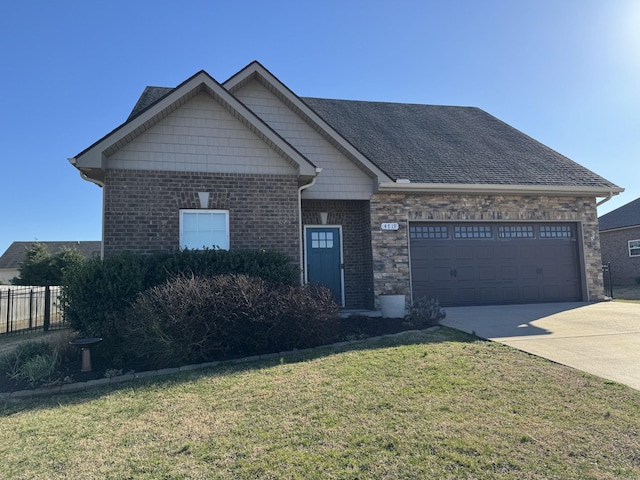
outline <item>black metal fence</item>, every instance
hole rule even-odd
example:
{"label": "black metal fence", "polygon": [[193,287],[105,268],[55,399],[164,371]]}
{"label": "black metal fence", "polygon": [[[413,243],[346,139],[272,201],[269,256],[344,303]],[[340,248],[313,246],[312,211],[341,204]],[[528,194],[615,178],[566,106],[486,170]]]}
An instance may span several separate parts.
{"label": "black metal fence", "polygon": [[59,304],[61,289],[57,286],[1,286],[0,291],[0,335],[24,333],[37,330],[42,330],[46,331],[63,327],[63,314]]}
{"label": "black metal fence", "polygon": [[604,288],[604,293],[606,297],[613,299],[613,289],[611,271],[610,263],[602,265],[603,278]]}

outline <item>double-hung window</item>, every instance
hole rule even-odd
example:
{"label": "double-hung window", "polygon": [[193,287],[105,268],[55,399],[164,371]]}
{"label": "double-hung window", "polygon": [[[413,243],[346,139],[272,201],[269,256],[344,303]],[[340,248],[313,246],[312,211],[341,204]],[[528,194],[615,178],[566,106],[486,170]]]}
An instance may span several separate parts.
{"label": "double-hung window", "polygon": [[185,209],[180,211],[180,247],[183,249],[194,249],[199,250],[207,248],[229,250],[229,212],[225,210]]}
{"label": "double-hung window", "polygon": [[632,257],[640,256],[640,239],[636,240],[632,240],[628,241],[628,244],[629,256]]}

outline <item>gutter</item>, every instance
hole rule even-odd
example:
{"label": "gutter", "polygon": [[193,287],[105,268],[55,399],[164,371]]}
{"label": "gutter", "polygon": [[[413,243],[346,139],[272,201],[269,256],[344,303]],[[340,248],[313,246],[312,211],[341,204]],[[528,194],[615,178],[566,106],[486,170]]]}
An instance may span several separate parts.
{"label": "gutter", "polygon": [[301,195],[303,191],[315,185],[317,179],[317,175],[321,173],[323,168],[316,167],[315,171],[316,175],[308,184],[303,185],[298,188],[298,206],[299,228],[299,236],[300,240],[299,247],[299,255],[300,277],[300,284],[303,285],[304,283],[304,259],[303,244],[304,242],[302,214],[301,201]]}
{"label": "gutter", "polygon": [[609,197],[599,203],[603,203],[613,196],[623,192],[624,188],[616,187],[605,190],[587,186],[567,186],[513,185],[491,184],[461,184],[413,183],[405,179],[399,179],[394,182],[379,182],[379,191],[415,193],[489,194],[503,195],[507,194],[522,195],[541,195],[545,194],[570,196],[577,195],[602,196],[606,195]]}
{"label": "gutter", "polygon": [[80,171],[80,175],[83,180],[93,183],[97,185],[102,188],[103,186],[104,188],[104,182],[99,181],[91,178],[87,176],[84,172]]}
{"label": "gutter", "polygon": [[67,159],[74,167],[78,169],[80,175],[83,180],[93,183],[97,185],[102,188],[103,186],[104,188],[104,182],[90,178],[87,174],[82,171],[77,165],[77,159],[76,157],[72,157]]}

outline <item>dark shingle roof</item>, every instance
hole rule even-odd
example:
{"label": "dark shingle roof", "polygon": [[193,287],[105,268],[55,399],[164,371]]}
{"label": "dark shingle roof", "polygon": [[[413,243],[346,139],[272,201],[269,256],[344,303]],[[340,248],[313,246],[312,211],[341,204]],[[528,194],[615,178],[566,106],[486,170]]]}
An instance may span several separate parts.
{"label": "dark shingle roof", "polygon": [[640,226],[640,198],[624,205],[604,215],[599,218],[599,230],[605,230],[634,226]]}
{"label": "dark shingle roof", "polygon": [[0,268],[7,269],[19,268],[20,264],[26,259],[26,253],[33,243],[41,243],[46,245],[50,253],[55,254],[64,248],[75,249],[87,257],[95,255],[100,255],[101,251],[101,241],[59,241],[37,242],[24,242],[18,241],[12,243],[0,258]]}
{"label": "dark shingle roof", "polygon": [[[300,98],[312,109],[367,158],[393,179],[408,179],[413,183],[529,185],[616,188],[612,183],[480,109],[471,107],[444,106],[307,98]],[[129,117],[129,121],[173,89],[163,87],[146,87]]]}
{"label": "dark shingle roof", "polygon": [[147,86],[144,90],[133,109],[129,116],[127,120],[128,121],[138,116],[141,112],[161,98],[168,93],[173,90],[173,88],[165,87],[161,87]]}
{"label": "dark shingle roof", "polygon": [[373,102],[302,98],[305,103],[374,163],[394,179],[405,178],[418,183],[536,185],[614,187],[610,182],[478,108]]}

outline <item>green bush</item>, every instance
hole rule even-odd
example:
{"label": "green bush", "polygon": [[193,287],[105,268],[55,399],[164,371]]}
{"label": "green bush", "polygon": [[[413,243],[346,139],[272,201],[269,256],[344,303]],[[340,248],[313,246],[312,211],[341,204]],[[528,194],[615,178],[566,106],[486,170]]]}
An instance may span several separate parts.
{"label": "green bush", "polygon": [[32,341],[28,342],[19,343],[14,349],[0,356],[0,371],[4,372],[6,375],[12,378],[18,378],[20,370],[27,360],[39,354],[47,354],[51,353],[51,347],[46,341]]}
{"label": "green bush", "polygon": [[157,285],[162,283],[172,276],[182,273],[200,276],[212,276],[228,274],[240,274],[261,278],[270,284],[297,284],[299,277],[298,267],[287,257],[279,252],[259,250],[183,250],[174,254],[159,254],[149,258],[153,272],[153,284]]}
{"label": "green bush", "polygon": [[18,378],[27,380],[32,387],[33,387],[40,383],[51,379],[57,371],[60,363],[60,358],[55,350],[50,354],[39,354],[28,359],[23,365],[20,370]]}
{"label": "green bush", "polygon": [[409,315],[406,320],[411,323],[414,328],[421,329],[437,325],[446,317],[446,312],[441,307],[438,300],[434,299],[429,299],[425,296],[414,301],[410,309]]}
{"label": "green bush", "polygon": [[201,276],[213,276],[222,274],[237,273],[259,277],[269,284],[295,284],[298,279],[298,270],[289,258],[277,252],[264,251],[184,250],[176,253],[161,253],[150,255],[138,255],[126,253],[107,257],[103,260],[99,258],[91,258],[81,264],[74,264],[67,271],[64,277],[61,303],[69,326],[86,337],[101,337],[105,340],[96,350],[97,355],[104,354],[115,360],[124,337],[118,328],[127,310],[141,292],[164,283],[173,276],[181,274]]}
{"label": "green bush", "polygon": [[273,285],[260,278],[232,274],[212,277],[178,275],[162,285],[150,289],[140,295],[121,324],[123,335],[122,351],[140,367],[155,368],[205,361],[239,355],[248,355],[317,346],[335,338],[337,330],[337,308],[328,289],[308,286]]}
{"label": "green bush", "polygon": [[78,250],[71,248],[65,248],[54,254],[50,252],[46,244],[35,242],[27,250],[25,259],[20,265],[19,270],[20,276],[12,279],[12,284],[23,285],[61,285],[66,271],[85,261],[85,257]]}
{"label": "green bush", "polygon": [[91,258],[81,265],[74,265],[65,277],[62,290],[61,303],[68,325],[85,337],[104,337],[105,350],[117,349],[120,338],[116,325],[118,319],[135,299],[139,292],[147,288],[147,279],[148,267],[143,264],[142,258],[131,254],[123,254],[102,260],[98,258]]}

